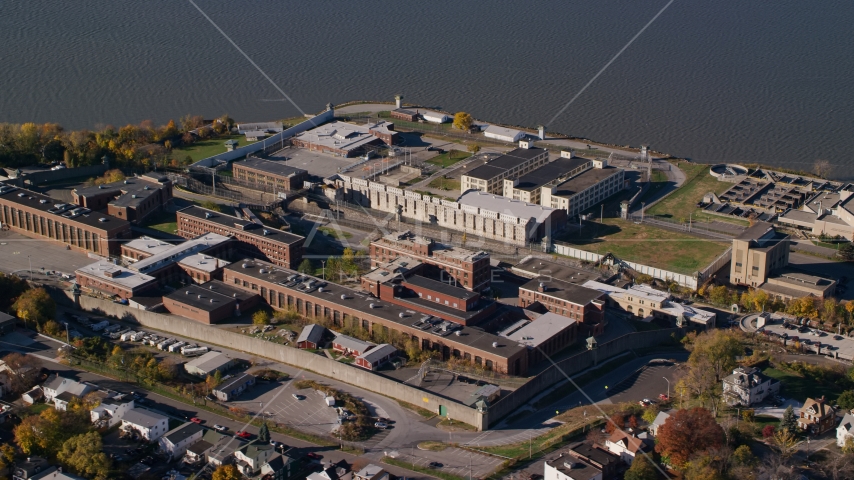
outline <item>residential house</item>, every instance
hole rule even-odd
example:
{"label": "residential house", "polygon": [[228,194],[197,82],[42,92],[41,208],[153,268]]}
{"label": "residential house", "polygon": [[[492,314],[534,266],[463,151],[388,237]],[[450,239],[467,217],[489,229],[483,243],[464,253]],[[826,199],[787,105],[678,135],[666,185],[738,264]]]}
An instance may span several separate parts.
{"label": "residential house", "polygon": [[260,472],[261,468],[275,452],[272,444],[253,441],[235,450],[234,454],[235,464],[240,472],[247,477],[254,477]]}
{"label": "residential house", "polygon": [[129,396],[119,395],[102,399],[99,405],[90,410],[90,419],[95,424],[101,424],[107,427],[111,427],[121,421],[127,412],[135,408],[135,403],[133,398]]}
{"label": "residential house", "polygon": [[247,389],[256,384],[256,377],[246,372],[227,377],[212,390],[212,394],[220,401],[230,401],[236,398]]}
{"label": "residential house", "polygon": [[660,411],[653,422],[649,425],[648,430],[651,436],[657,436],[658,430],[676,410],[669,410],[667,411]]}
{"label": "residential house", "polygon": [[125,431],[135,431],[144,439],[148,441],[156,441],[167,432],[168,426],[168,419],[167,417],[149,410],[139,408],[135,408],[126,412],[123,417],[121,429]]}
{"label": "residential house", "polygon": [[652,449],[646,438],[642,438],[626,432],[620,429],[616,429],[605,442],[605,446],[610,452],[620,456],[623,461],[630,465],[638,453],[651,451]]}
{"label": "residential house", "polygon": [[282,455],[274,452],[261,467],[261,471],[260,473],[262,480],[285,480],[290,478],[296,471],[296,461],[287,455]]}
{"label": "residential house", "polygon": [[356,365],[369,370],[376,370],[398,353],[396,347],[388,344],[381,344],[364,353],[356,358]]}
{"label": "residential house", "polygon": [[69,404],[76,400],[80,400],[88,394],[96,390],[97,388],[94,384],[75,382],[70,384],[67,389],[53,398],[55,409],[62,411],[66,411]]}
{"label": "residential house", "polygon": [[315,472],[307,476],[306,480],[353,480],[353,473],[344,466],[346,465],[343,461],[336,464],[327,465],[319,472]]}
{"label": "residential house", "polygon": [[222,439],[227,437],[211,429],[209,429],[204,432],[201,438],[187,447],[185,455],[185,461],[188,463],[193,464],[204,461],[209,451],[222,440]]}
{"label": "residential house", "polygon": [[354,480],[389,480],[390,476],[383,468],[377,465],[369,464],[363,468],[359,471],[355,473]]}
{"label": "residential house", "polygon": [[850,439],[854,442],[854,416],[851,412],[847,412],[844,416],[841,422],[837,428],[837,445],[841,447],[845,446],[846,441]]}
{"label": "residential house", "polygon": [[12,474],[12,480],[29,480],[38,475],[54,467],[49,464],[47,460],[41,457],[31,456],[24,461],[16,462]]}
{"label": "residential house", "polygon": [[551,461],[544,462],[544,480],[604,480],[603,472],[592,464],[589,464],[578,458],[570,456],[563,456]]}
{"label": "residential house", "polygon": [[168,432],[158,439],[158,448],[160,452],[168,456],[169,460],[177,459],[184,455],[188,447],[201,439],[205,429],[200,425],[192,422],[188,422]]}
{"label": "residential house", "polygon": [[835,427],[835,410],[831,405],[827,404],[823,396],[818,399],[807,398],[800,410],[800,416],[798,419],[798,427],[812,435],[820,435],[830,430]]}
{"label": "residential house", "polygon": [[770,396],[778,394],[780,390],[780,381],[766,376],[760,373],[759,369],[751,367],[739,367],[734,369],[732,374],[723,379],[723,396],[727,404],[731,406],[741,405],[747,407],[763,401]]}
{"label": "residential house", "polygon": [[610,480],[616,477],[617,472],[620,462],[620,456],[612,453],[596,445],[584,442],[578,442],[568,446],[566,454],[564,458],[568,457],[594,467],[602,472],[602,480]]}
{"label": "residential house", "polygon": [[220,439],[209,448],[206,454],[207,461],[215,466],[218,466],[230,463],[236,451],[247,443],[235,437],[222,435]]}
{"label": "residential house", "polygon": [[44,392],[42,387],[37,386],[32,389],[22,394],[22,401],[26,404],[31,405],[35,403],[44,399]]}
{"label": "residential house", "polygon": [[6,313],[0,312],[0,335],[4,335],[15,331],[16,327],[16,318]]}
{"label": "residential house", "polygon": [[53,403],[55,397],[66,391],[70,391],[78,396],[82,396],[89,392],[81,385],[89,385],[89,391],[95,387],[90,384],[84,384],[72,379],[62,377],[56,374],[53,374],[44,381],[42,388],[46,402]]}

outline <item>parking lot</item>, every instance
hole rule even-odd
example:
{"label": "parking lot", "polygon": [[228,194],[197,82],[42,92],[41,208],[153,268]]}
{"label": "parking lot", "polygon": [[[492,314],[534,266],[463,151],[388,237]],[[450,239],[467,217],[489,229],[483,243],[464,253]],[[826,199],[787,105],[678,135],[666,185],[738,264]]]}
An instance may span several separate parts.
{"label": "parking lot", "polygon": [[[812,329],[802,327],[800,332],[797,327],[793,326],[788,329],[785,328],[782,319],[772,317],[772,323],[766,323],[764,330],[775,334],[779,336],[785,335],[788,344],[792,344],[797,340],[805,351],[810,351],[821,354],[846,359],[854,358],[854,339],[845,336],[841,336]],[[751,324],[752,319],[749,316],[745,321]]]}
{"label": "parking lot", "polygon": [[11,231],[0,231],[0,271],[7,273],[17,272],[25,276],[31,266],[35,276],[44,277],[43,271],[56,271],[73,275],[76,269],[95,262],[84,253],[73,250],[68,250],[61,244],[46,240],[30,238]]}
{"label": "parking lot", "polygon": [[651,364],[633,374],[616,385],[608,386],[609,396],[605,403],[637,402],[646,399],[659,401],[659,395],[668,393],[668,379],[671,387],[670,392],[671,396],[675,395],[675,375],[678,369],[678,364]]}
{"label": "parking lot", "polygon": [[[458,448],[450,447],[442,451],[433,451],[410,448],[399,450],[396,459],[422,467],[429,468],[463,478],[478,478],[485,478],[500,467],[504,460],[498,457],[494,457]],[[434,467],[429,465],[434,462]]]}

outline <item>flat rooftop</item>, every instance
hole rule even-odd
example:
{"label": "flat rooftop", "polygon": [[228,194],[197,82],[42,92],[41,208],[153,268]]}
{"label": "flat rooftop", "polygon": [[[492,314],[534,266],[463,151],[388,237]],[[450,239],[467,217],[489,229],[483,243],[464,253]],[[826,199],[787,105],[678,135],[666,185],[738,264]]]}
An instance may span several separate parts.
{"label": "flat rooftop", "polygon": [[545,290],[542,294],[565,300],[571,303],[584,306],[604,296],[603,292],[598,290],[552,278],[542,277],[538,277],[520,286],[520,290],[527,290],[537,292],[540,284],[544,284]]}
{"label": "flat rooftop", "polygon": [[473,262],[490,256],[486,251],[477,251],[445,244],[439,243],[427,238],[413,234],[409,231],[403,231],[401,232],[393,232],[382,237],[374,243],[382,244],[382,241],[393,243],[409,243],[423,245],[432,245],[432,255],[453,258],[468,262]]}
{"label": "flat rooftop", "polygon": [[[300,274],[296,271],[276,266],[268,262],[248,258],[241,262],[236,262],[224,269],[267,282],[280,285],[285,293],[289,289],[298,291],[307,296],[322,299],[326,302],[360,310],[381,318],[390,323],[410,327],[419,322],[424,315],[377,299],[359,291]],[[506,339],[472,327],[462,327],[459,331],[460,335],[448,335],[442,338],[450,344],[456,343],[506,358],[516,355],[523,347],[514,342],[511,343]],[[325,284],[321,293],[316,287],[305,291],[304,283],[297,284],[287,279],[293,275],[309,278],[320,284]],[[441,336],[425,330],[424,335]],[[493,347],[492,342],[497,342],[499,347]],[[372,302],[376,308],[368,307]]]}
{"label": "flat rooftop", "polygon": [[165,252],[174,247],[173,244],[160,240],[144,236],[124,243],[123,246],[128,248],[147,253],[150,255],[154,255]]}
{"label": "flat rooftop", "polygon": [[[73,204],[69,204],[35,192],[3,183],[0,183],[0,198],[7,202],[27,207],[44,212],[46,218],[54,216],[57,221],[63,222],[74,222],[102,230],[114,230],[122,227],[126,228],[130,225],[128,221],[104,214],[90,211]],[[76,215],[69,213],[76,210],[84,213]]]}
{"label": "flat rooftop", "polygon": [[513,188],[526,191],[533,191],[538,189],[550,182],[554,181],[559,178],[575,173],[579,170],[592,165],[592,161],[588,159],[578,158],[565,158],[561,157],[519,178],[517,185]]}
{"label": "flat rooftop", "polygon": [[483,210],[498,213],[504,216],[516,217],[525,221],[529,219],[534,219],[536,223],[542,223],[556,210],[551,208],[516,200],[501,196],[487,193],[479,190],[469,190],[460,196],[457,202],[464,206],[476,207]]}
{"label": "flat rooftop", "polygon": [[237,288],[231,286],[218,280],[213,280],[202,285],[192,284],[176,290],[165,297],[166,298],[209,312],[228,304],[236,302],[243,302],[254,296],[244,290]]}
{"label": "flat rooftop", "polygon": [[180,260],[178,263],[188,267],[206,272],[211,273],[230,264],[230,262],[201,253],[196,253]]}
{"label": "flat rooftop", "polygon": [[580,269],[570,266],[557,263],[530,255],[512,267],[512,271],[528,278],[544,277],[549,278],[554,278],[568,282],[582,285],[586,282],[592,280],[599,280],[601,277],[598,273]]}
{"label": "flat rooftop", "polygon": [[566,197],[570,197],[595,185],[623,169],[611,166],[607,166],[603,168],[592,168],[585,171],[558,185],[553,196]]}
{"label": "flat rooftop", "polygon": [[549,312],[531,321],[514,329],[508,329],[500,333],[503,337],[509,338],[531,347],[537,347],[541,344],[560,332],[574,324],[576,320],[551,312]]}
{"label": "flat rooftop", "polygon": [[533,147],[531,148],[518,148],[504,154],[472,170],[464,175],[475,178],[488,180],[505,172],[521,164],[547,152],[544,148]]}
{"label": "flat rooftop", "polygon": [[405,279],[405,282],[414,286],[419,287],[446,295],[450,297],[458,299],[465,302],[472,298],[480,296],[479,294],[466,290],[466,289],[418,275],[411,275]]}
{"label": "flat rooftop", "polygon": [[190,206],[179,211],[181,213],[185,215],[195,217],[210,222],[221,225],[226,228],[240,230],[244,233],[256,236],[272,242],[277,242],[287,244],[292,244],[302,241],[304,237],[279,230],[233,216],[196,206]]}
{"label": "flat rooftop", "polygon": [[250,157],[243,161],[232,163],[233,167],[245,168],[256,171],[284,177],[289,177],[308,173],[306,170],[294,167],[289,165],[283,161],[277,161],[264,159],[256,157]]}
{"label": "flat rooftop", "polygon": [[178,262],[186,258],[214,247],[231,240],[231,238],[226,236],[214,233],[207,233],[194,239],[185,241],[166,250],[132,264],[129,268],[142,273],[148,273],[153,272],[173,263]]}
{"label": "flat rooftop", "polygon": [[787,283],[813,286],[820,287],[825,287],[833,283],[833,281],[819,276],[809,274],[802,271],[791,269],[784,269],[772,275],[774,278],[784,281]]}
{"label": "flat rooftop", "polygon": [[372,123],[367,125],[359,125],[338,121],[334,121],[296,135],[295,138],[305,142],[309,142],[316,145],[329,148],[348,151],[357,149],[373,141],[379,141],[379,138],[370,133],[371,129],[387,130],[386,126],[387,122]]}
{"label": "flat rooftop", "polygon": [[749,241],[753,240],[757,241],[760,239],[769,235],[769,231],[773,231],[773,225],[766,222],[755,222],[755,223],[743,231],[736,239],[739,240]]}
{"label": "flat rooftop", "polygon": [[139,177],[131,177],[124,180],[95,186],[75,188],[73,192],[82,197],[93,197],[106,194],[115,195],[119,195],[109,203],[119,206],[136,206],[144,202],[147,198],[156,193],[164,186],[163,183],[168,182],[168,177],[154,174],[147,174]]}
{"label": "flat rooftop", "polygon": [[80,273],[88,276],[97,278],[105,282],[115,284],[130,289],[136,288],[156,280],[153,276],[131,270],[125,267],[117,265],[105,260],[101,260],[76,270],[76,273]]}

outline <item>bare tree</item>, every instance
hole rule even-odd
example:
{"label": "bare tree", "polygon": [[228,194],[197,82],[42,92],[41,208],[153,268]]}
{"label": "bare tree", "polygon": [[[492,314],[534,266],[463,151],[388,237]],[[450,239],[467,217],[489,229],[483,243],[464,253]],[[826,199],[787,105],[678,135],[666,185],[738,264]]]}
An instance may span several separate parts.
{"label": "bare tree", "polygon": [[6,375],[8,379],[9,387],[13,393],[20,394],[25,392],[34,386],[39,377],[42,366],[41,360],[31,355],[25,355],[18,353],[10,353],[3,357],[2,361],[6,365],[2,369],[1,375]]}
{"label": "bare tree", "polygon": [[829,161],[821,159],[817,159],[814,163],[813,169],[815,174],[819,177],[823,178],[827,178],[832,172],[833,168]]}
{"label": "bare tree", "polygon": [[854,457],[850,454],[844,454],[838,455],[830,454],[824,461],[819,464],[819,468],[829,480],[837,480],[846,479],[854,477]]}

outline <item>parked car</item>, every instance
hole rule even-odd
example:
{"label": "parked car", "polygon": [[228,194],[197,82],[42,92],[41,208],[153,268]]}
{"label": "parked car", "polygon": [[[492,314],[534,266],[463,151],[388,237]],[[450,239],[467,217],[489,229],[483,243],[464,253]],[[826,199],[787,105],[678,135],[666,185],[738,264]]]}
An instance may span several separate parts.
{"label": "parked car", "polygon": [[192,422],[197,424],[201,424],[202,422],[202,420],[196,417],[193,417],[189,420]]}
{"label": "parked car", "polygon": [[313,460],[318,460],[322,458],[320,455],[314,452],[310,452],[306,454],[307,457]]}
{"label": "parked car", "polygon": [[663,401],[665,401],[669,400],[669,398],[667,394],[662,393],[662,394],[659,395],[659,399]]}
{"label": "parked car", "polygon": [[444,466],[442,463],[436,462],[430,462],[428,465],[429,468],[436,469],[442,468]]}
{"label": "parked car", "polygon": [[302,400],[304,397],[301,395],[296,394],[292,394],[292,397],[297,400]]}
{"label": "parked car", "polygon": [[245,431],[238,431],[236,434],[237,437],[241,438],[246,439],[251,437],[251,434]]}
{"label": "parked car", "polygon": [[384,430],[389,426],[385,423],[381,422],[376,422],[373,426],[379,429]]}
{"label": "parked car", "polygon": [[212,427],[215,431],[224,432],[228,430],[228,428],[227,427],[216,424]]}

